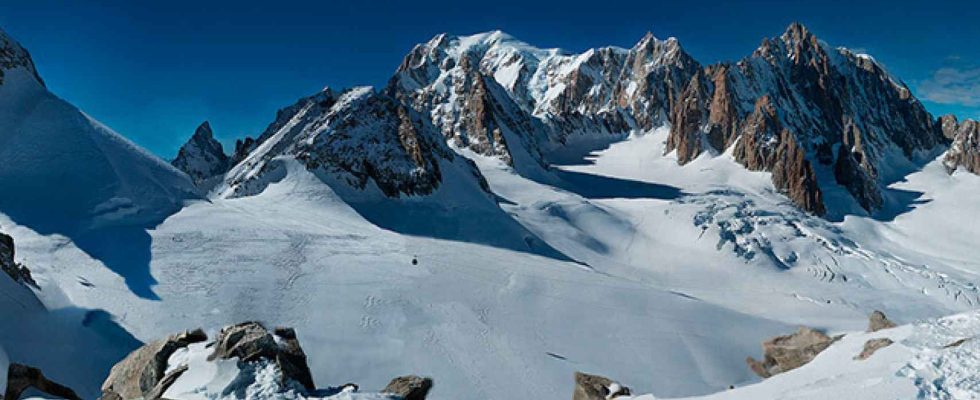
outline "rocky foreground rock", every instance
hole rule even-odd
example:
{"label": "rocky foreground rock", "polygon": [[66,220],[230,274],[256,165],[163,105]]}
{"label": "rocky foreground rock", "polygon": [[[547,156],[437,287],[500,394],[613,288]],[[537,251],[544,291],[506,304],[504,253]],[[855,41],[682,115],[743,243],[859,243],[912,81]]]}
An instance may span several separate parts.
{"label": "rocky foreground rock", "polygon": [[798,331],[790,335],[778,336],[763,342],[763,358],[760,362],[751,357],[747,357],[747,363],[754,373],[763,378],[767,378],[777,374],[795,369],[812,361],[816,356],[843,336],[832,337],[808,327],[800,327]]}
{"label": "rocky foreground rock", "polygon": [[575,383],[572,400],[607,400],[631,395],[630,389],[608,378],[602,376],[576,372],[574,377]]}
{"label": "rocky foreground rock", "polygon": [[169,358],[178,350],[186,347],[191,344],[208,340],[206,335],[201,329],[190,332],[184,332],[147,344],[133,352],[112,368],[109,376],[102,386],[102,400],[149,398],[159,397],[173,383],[177,376],[185,371],[174,372],[168,377],[166,372],[169,365]]}
{"label": "rocky foreground rock", "polygon": [[114,367],[104,384],[101,400],[114,400],[179,398],[188,391],[201,396],[213,396],[224,398],[259,399],[329,399],[341,393],[344,399],[380,399],[424,400],[433,385],[433,379],[413,375],[395,378],[379,393],[361,395],[356,384],[349,383],[336,388],[316,389],[307,359],[293,328],[276,328],[270,331],[262,323],[251,321],[228,326],[220,330],[215,339],[210,342],[202,330],[187,331],[147,344],[132,353]]}
{"label": "rocky foreground rock", "polygon": [[15,400],[20,399],[22,394],[31,389],[59,398],[70,400],[82,400],[72,389],[53,381],[46,377],[40,369],[16,363],[10,363],[7,373],[7,387],[0,399]]}

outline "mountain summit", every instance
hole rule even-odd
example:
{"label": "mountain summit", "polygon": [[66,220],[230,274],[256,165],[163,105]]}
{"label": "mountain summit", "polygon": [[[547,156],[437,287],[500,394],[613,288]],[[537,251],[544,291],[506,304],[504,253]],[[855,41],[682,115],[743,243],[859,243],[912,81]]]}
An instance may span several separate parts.
{"label": "mountain summit", "polygon": [[186,173],[199,185],[209,179],[223,174],[228,170],[230,158],[224,152],[222,145],[214,138],[210,123],[206,121],[199,125],[188,142],[181,147],[176,158],[170,163],[175,167]]}
{"label": "mountain summit", "polygon": [[[794,23],[780,36],[764,40],[751,55],[739,61],[702,67],[672,38],[663,41],[648,33],[631,49],[604,47],[573,55],[556,49],[538,49],[498,31],[468,36],[440,35],[410,51],[389,84],[388,91],[423,115],[427,115],[451,142],[485,155],[500,157],[513,165],[515,158],[531,159],[547,167],[552,154],[590,142],[616,140],[633,131],[646,132],[663,125],[671,126],[666,151],[674,153],[682,165],[705,153],[715,156],[729,151],[747,169],[771,172],[774,186],[805,210],[822,216],[828,209],[822,192],[841,188],[852,201],[829,206],[834,213],[875,212],[889,201],[882,188],[896,178],[895,174],[948,144],[938,124],[904,85],[869,56],[827,45],[800,23]],[[886,165],[902,159],[902,166]]]}

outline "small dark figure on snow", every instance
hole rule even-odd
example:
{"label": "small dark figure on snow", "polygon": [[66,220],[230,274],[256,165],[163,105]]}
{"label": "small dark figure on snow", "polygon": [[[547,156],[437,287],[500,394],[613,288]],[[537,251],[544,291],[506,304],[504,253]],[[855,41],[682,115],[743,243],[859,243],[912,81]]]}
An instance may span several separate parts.
{"label": "small dark figure on snow", "polygon": [[417,257],[413,257],[412,262],[412,264],[413,266],[418,265],[418,261]]}

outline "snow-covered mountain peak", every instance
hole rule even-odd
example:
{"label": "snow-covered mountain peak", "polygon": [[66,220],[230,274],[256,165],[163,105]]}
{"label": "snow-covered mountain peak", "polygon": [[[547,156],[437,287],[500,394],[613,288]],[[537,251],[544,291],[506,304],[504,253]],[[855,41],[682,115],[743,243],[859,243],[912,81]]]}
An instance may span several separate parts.
{"label": "snow-covered mountain peak", "polygon": [[664,40],[659,39],[649,32],[630,50],[637,54],[637,58],[644,61],[650,66],[660,66],[670,64],[674,64],[682,68],[697,64],[691,56],[684,51],[678,39],[674,37],[669,37]]}

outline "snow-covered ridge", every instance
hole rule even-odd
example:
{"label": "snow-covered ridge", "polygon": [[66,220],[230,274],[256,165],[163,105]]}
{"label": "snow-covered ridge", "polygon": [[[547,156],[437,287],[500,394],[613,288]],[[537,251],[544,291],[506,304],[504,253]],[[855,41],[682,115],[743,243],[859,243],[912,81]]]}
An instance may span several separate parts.
{"label": "snow-covered ridge", "polygon": [[115,224],[140,224],[156,222],[181,207],[183,199],[197,197],[193,185],[185,174],[147,152],[48,91],[34,74],[33,64],[29,60],[11,69],[4,69],[4,80],[0,88],[0,183],[6,194],[0,197],[0,207],[18,222],[37,226],[40,230],[66,233],[75,230]]}

